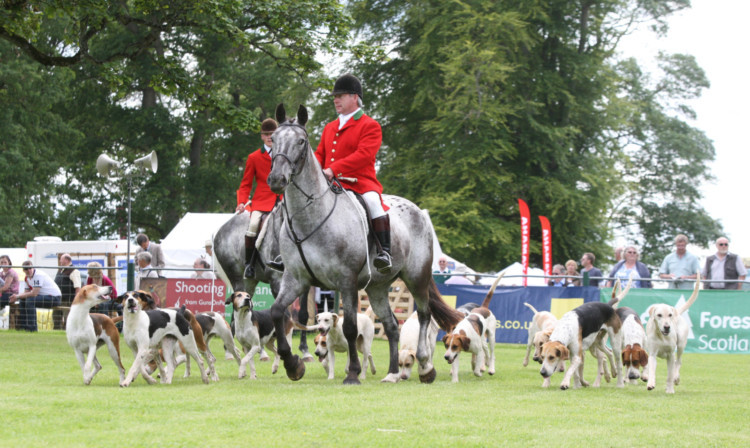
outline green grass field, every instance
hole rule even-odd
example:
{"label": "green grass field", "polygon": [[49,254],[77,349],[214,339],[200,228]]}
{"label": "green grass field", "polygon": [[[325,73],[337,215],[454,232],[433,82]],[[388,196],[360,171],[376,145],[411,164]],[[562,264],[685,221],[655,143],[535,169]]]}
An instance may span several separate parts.
{"label": "green grass field", "polygon": [[[478,378],[471,375],[468,356],[461,355],[460,384],[451,384],[448,364],[442,358],[444,350],[439,344],[436,350],[437,381],[427,386],[413,379],[399,384],[380,384],[387,369],[387,341],[376,341],[373,348],[378,374],[368,376],[361,386],[342,386],[344,354],[337,356],[336,380],[327,381],[320,363],[308,363],[305,378],[293,383],[282,373],[270,375],[270,362],[257,362],[258,380],[237,380],[237,363],[224,360],[219,340],[211,341],[221,382],[203,385],[196,370],[191,378],[183,380],[184,367],[179,367],[172,385],[149,385],[140,377],[129,389],[118,388],[118,375],[104,347],[97,354],[104,368],[88,387],[83,385],[81,371],[63,331],[28,333],[0,331],[0,447],[91,447],[95,446],[222,447],[238,446],[265,447],[365,447],[620,446],[750,446],[750,390],[748,386],[750,356],[685,354],[681,382],[675,395],[664,394],[665,361],[657,366],[657,390],[647,391],[644,383],[618,390],[612,382],[598,389],[559,390],[560,373],[552,377],[553,388],[542,390],[538,365],[520,366],[526,349],[518,345],[497,345],[497,375]],[[122,359],[127,370],[130,366],[132,355],[125,347]],[[588,363],[584,377],[593,380],[594,364]]]}

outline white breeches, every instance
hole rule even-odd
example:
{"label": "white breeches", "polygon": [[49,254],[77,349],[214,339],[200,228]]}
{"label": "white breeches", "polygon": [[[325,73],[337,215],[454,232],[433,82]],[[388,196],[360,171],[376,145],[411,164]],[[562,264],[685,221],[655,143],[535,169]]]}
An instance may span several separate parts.
{"label": "white breeches", "polygon": [[254,237],[258,235],[258,232],[263,212],[259,211],[252,211],[250,221],[246,232],[246,236],[250,237]]}
{"label": "white breeches", "polygon": [[370,191],[361,195],[367,205],[371,218],[371,219],[375,219],[387,215],[383,208],[380,195],[374,191]]}

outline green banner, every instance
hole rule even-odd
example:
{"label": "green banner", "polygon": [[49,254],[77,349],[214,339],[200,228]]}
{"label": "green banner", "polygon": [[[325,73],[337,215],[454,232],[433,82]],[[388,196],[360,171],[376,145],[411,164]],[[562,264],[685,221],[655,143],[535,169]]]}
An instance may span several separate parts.
{"label": "green banner", "polygon": [[[750,291],[701,290],[696,301],[687,311],[682,314],[682,318],[690,325],[691,329],[685,351],[691,353],[750,354]],[[688,290],[654,289],[631,289],[626,297],[620,302],[620,306],[627,306],[639,313],[644,326],[648,320],[648,310],[651,304],[665,303],[675,307],[688,301],[692,291]],[[605,303],[611,299],[612,288],[602,288],[601,299]]]}

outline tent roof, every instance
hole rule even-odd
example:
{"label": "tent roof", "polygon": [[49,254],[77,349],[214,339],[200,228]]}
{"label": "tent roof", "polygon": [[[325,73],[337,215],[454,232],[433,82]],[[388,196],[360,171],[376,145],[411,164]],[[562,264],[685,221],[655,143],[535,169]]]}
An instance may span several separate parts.
{"label": "tent roof", "polygon": [[[168,267],[192,267],[195,259],[205,253],[205,240],[211,240],[220,227],[234,215],[233,213],[186,213],[179,222],[161,242]],[[164,274],[169,277],[189,276],[192,272],[165,271]]]}

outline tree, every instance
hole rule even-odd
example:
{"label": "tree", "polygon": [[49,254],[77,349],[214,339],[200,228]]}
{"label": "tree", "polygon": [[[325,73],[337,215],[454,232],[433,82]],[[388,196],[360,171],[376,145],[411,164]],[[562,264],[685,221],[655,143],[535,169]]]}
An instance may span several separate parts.
{"label": "tree", "polygon": [[[553,256],[558,260],[575,259],[588,250],[605,260],[611,252],[605,243],[611,236],[610,212],[616,199],[643,188],[669,189],[672,185],[644,183],[649,173],[632,171],[633,179],[621,177],[622,164],[638,163],[626,143],[636,132],[649,132],[634,119],[642,98],[627,91],[629,81],[619,73],[615,56],[616,44],[632,23],[649,20],[662,30],[665,16],[686,6],[686,1],[633,3],[620,1],[571,2],[558,0],[540,2],[471,0],[444,2],[426,0],[405,3],[386,1],[353,3],[352,11],[365,43],[393,49],[387,59],[360,62],[357,67],[376,101],[374,110],[384,125],[384,147],[381,151],[379,177],[388,192],[403,195],[429,210],[444,250],[482,270],[497,269],[518,259],[520,241],[516,198],[524,198],[534,214],[548,216],[553,226]],[[660,175],[683,175],[684,152],[679,160]],[[701,89],[700,79],[683,76],[684,88]],[[699,180],[706,178],[706,169],[693,164],[692,178]],[[657,105],[677,92],[664,91],[651,105]],[[532,262],[540,262],[539,245],[532,246]],[[532,226],[533,241],[540,241],[539,227]],[[637,231],[649,233],[659,229],[640,225]],[[697,190],[684,192],[688,198],[696,199]],[[699,156],[704,160],[713,156],[710,152]],[[645,200],[642,209],[651,210]],[[702,141],[697,149],[707,149]]]}
{"label": "tree", "polygon": [[[40,172],[40,185],[56,185],[39,215],[46,217],[48,232],[67,239],[111,237],[124,234],[126,183],[120,179],[101,179],[93,166],[102,151],[127,165],[155,149],[159,158],[159,172],[153,176],[135,179],[133,226],[157,239],[164,236],[186,211],[233,211],[235,194],[247,154],[259,144],[257,133],[261,119],[270,115],[281,97],[305,95],[314,89],[319,66],[315,52],[343,47],[349,22],[336,0],[275,3],[260,1],[169,2],[145,1],[106,2],[96,0],[84,3],[8,2],[0,12],[0,37],[14,46],[16,55],[27,65],[64,83],[65,101],[42,106],[53,108],[55,118],[71,128],[77,138],[61,138],[49,150],[49,163],[58,169],[53,173]],[[14,238],[8,244],[19,245],[40,232],[36,228]],[[19,150],[18,155],[28,161],[29,155]],[[27,203],[30,197],[21,196],[18,203]]]}

